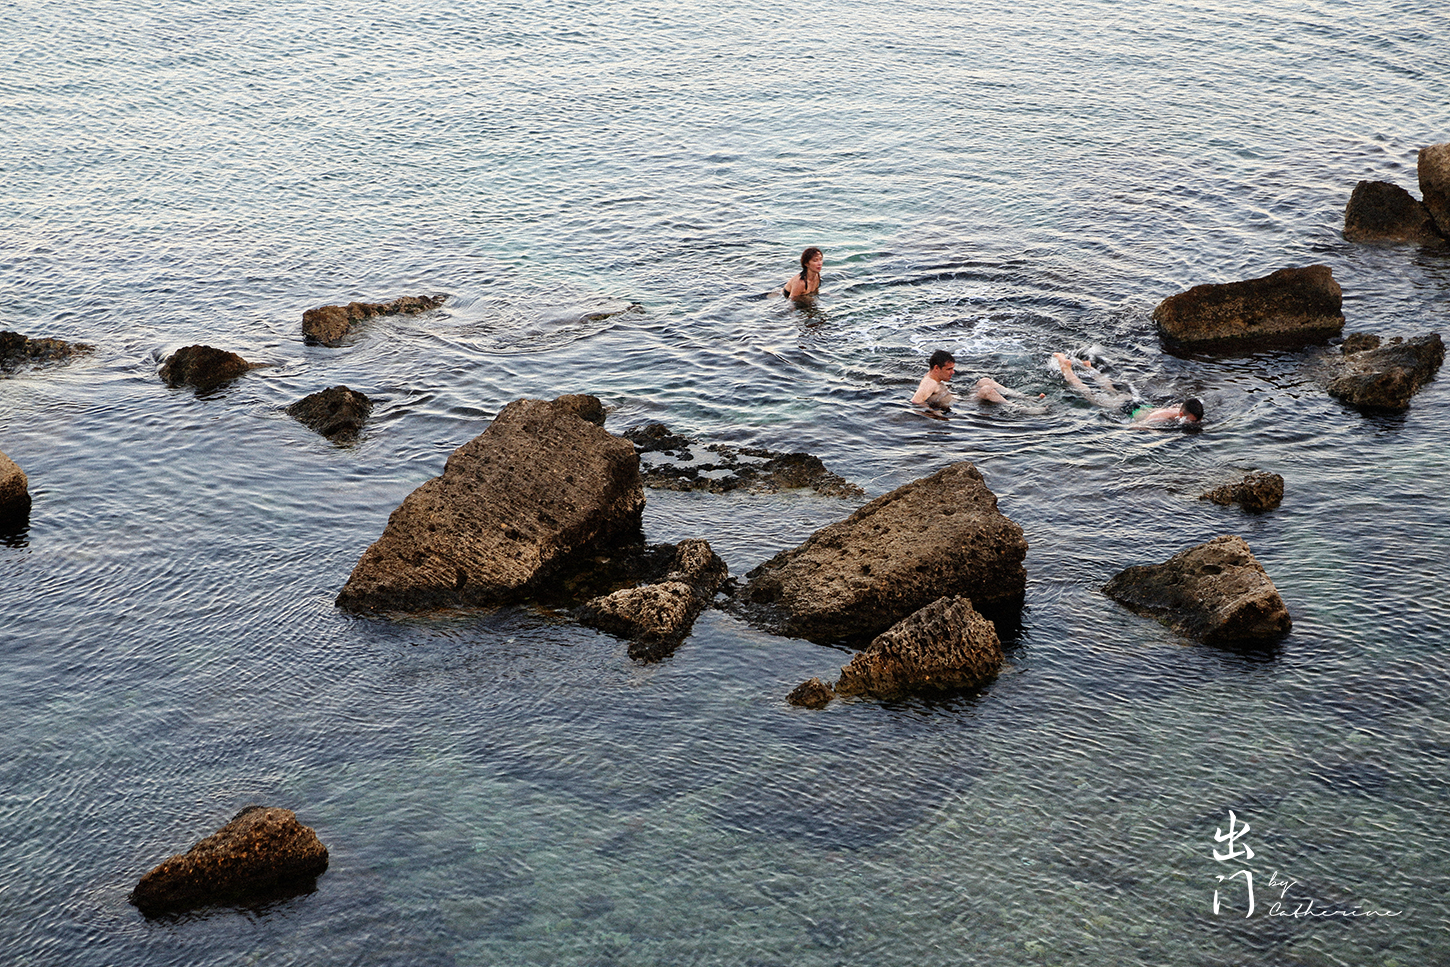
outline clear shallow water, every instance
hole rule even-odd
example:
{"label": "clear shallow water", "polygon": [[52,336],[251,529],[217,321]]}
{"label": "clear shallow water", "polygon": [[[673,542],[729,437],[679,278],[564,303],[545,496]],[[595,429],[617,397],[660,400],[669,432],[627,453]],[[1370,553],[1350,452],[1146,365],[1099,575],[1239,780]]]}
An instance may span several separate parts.
{"label": "clear shallow water", "polygon": [[[1360,178],[1415,185],[1414,149],[1450,137],[1444,13],[1425,4],[1175,4],[1138,16],[1106,3],[984,4],[960,12],[898,1],[841,8],[801,4],[447,6],[26,4],[1,11],[6,121],[0,327],[96,343],[94,357],[0,380],[0,447],[31,476],[31,526],[1,547],[0,942],[18,963],[872,963],[1415,964],[1445,959],[1446,683],[1443,661],[1447,395],[1432,382],[1404,417],[1363,418],[1324,396],[1327,350],[1182,360],[1161,353],[1147,314],[1178,289],[1323,261],[1345,288],[1348,329],[1412,335],[1441,326],[1450,290],[1450,256],[1341,242],[1342,205]],[[1027,608],[1004,675],[983,693],[940,702],[841,703],[817,714],[787,707],[782,696],[804,677],[832,674],[846,656],[707,613],[670,662],[638,667],[618,641],[526,609],[387,623],[344,616],[331,599],[392,508],[514,397],[596,392],[619,430],[654,419],[706,440],[809,450],[874,496],[959,458],[974,460],[1031,543]],[[254,801],[296,808],[333,856],[316,893],[267,909],[148,924],[124,900],[137,877]],[[1096,593],[1110,574],[1226,532],[1246,537],[1290,604],[1296,630],[1271,652],[1240,654],[1191,644]],[[852,506],[804,493],[774,497],[649,493],[649,538],[708,537],[738,575]],[[1203,396],[1212,419],[1196,436],[1136,433],[1064,396],[1046,355],[1097,346],[1145,397]],[[904,407],[929,351],[942,345],[971,373],[1049,396],[1044,417],[964,409],[941,422]],[[440,314],[378,320],[341,351],[302,345],[299,315],[315,304],[436,291],[453,296]],[[1260,913],[1212,916],[1214,834],[1232,809],[1251,823]],[[379,401],[357,446],[334,448],[278,411],[302,395],[343,382]],[[196,341],[271,363],[210,398],[164,388],[159,359]],[[1286,476],[1285,506],[1262,518],[1196,501],[1198,492],[1252,468]],[[1338,923],[1265,917],[1273,870],[1325,904],[1402,911],[1399,917]],[[824,296],[808,313],[757,296],[783,280],[806,243],[827,250]],[[578,321],[637,301],[646,312]]]}

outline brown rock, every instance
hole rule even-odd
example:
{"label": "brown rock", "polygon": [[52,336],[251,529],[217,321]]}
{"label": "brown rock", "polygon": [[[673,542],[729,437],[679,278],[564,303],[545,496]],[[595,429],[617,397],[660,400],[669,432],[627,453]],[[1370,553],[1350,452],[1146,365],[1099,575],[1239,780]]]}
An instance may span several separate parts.
{"label": "brown rock", "polygon": [[1343,328],[1342,291],[1327,265],[1282,269],[1265,277],[1234,283],[1199,285],[1162,301],[1152,314],[1162,337],[1172,346],[1188,348],[1223,349],[1261,345],[1302,345],[1322,341],[1339,333]]}
{"label": "brown rock", "polygon": [[312,828],[301,825],[291,810],[251,806],[241,811],[224,828],[194,845],[187,853],[173,856],[143,876],[128,899],[146,915],[189,909],[203,905],[244,901],[255,898],[273,898],[278,894],[310,890],[313,880],[328,868],[328,854]]}
{"label": "brown rock", "polygon": [[1441,234],[1450,236],[1450,143],[1442,143],[1419,149],[1417,165],[1417,174],[1425,207],[1429,210]]}
{"label": "brown rock", "polygon": [[822,708],[829,704],[835,697],[835,693],[832,687],[819,678],[812,678],[799,685],[788,694],[786,699],[789,704],[812,709]]}
{"label": "brown rock", "polygon": [[440,307],[446,299],[444,295],[403,297],[382,303],[370,303],[352,302],[346,305],[329,305],[306,310],[303,315],[302,328],[306,342],[337,347],[356,323],[375,317],[403,313],[414,314]]}
{"label": "brown rock", "polygon": [[405,610],[500,604],[523,600],[571,562],[617,542],[639,543],[644,498],[635,451],[629,443],[576,416],[572,406],[520,399],[505,407],[486,431],[450,455],[443,474],[419,486],[392,514],[381,538],[365,551],[336,600],[339,606],[352,611]]}
{"label": "brown rock", "polygon": [[670,571],[661,582],[622,589],[590,600],[580,610],[580,623],[632,641],[637,646],[630,649],[631,658],[657,660],[668,655],[689,632],[698,615],[708,606],[718,587],[728,576],[728,568],[703,539],[680,541]]}
{"label": "brown rock", "polygon": [[1241,537],[1222,536],[1178,554],[1162,564],[1130,567],[1113,577],[1103,589],[1104,593],[1136,613],[1154,617],[1181,633],[1207,643],[1258,642],[1272,641],[1288,633],[1293,621],[1273,583]]}
{"label": "brown rock", "polygon": [[174,353],[163,362],[158,375],[172,387],[190,385],[200,392],[208,392],[258,366],[233,353],[202,345],[191,345],[183,348]]}
{"label": "brown rock", "polygon": [[339,442],[346,442],[356,438],[372,409],[372,403],[364,394],[353,391],[342,384],[310,395],[288,406],[285,412],[324,436]]}
{"label": "brown rock", "polygon": [[943,597],[907,617],[880,635],[843,667],[834,691],[841,695],[868,695],[880,698],[891,698],[911,692],[949,690],[976,687],[993,678],[1005,660],[994,625],[975,611],[967,598]]}
{"label": "brown rock", "polygon": [[963,461],[867,503],[845,520],[822,528],[797,548],[781,553],[749,573],[745,601],[765,608],[771,630],[820,642],[863,638],[877,634],[943,595],[967,595],[982,611],[1001,612],[1020,610],[1025,588],[1023,562],[1028,547],[1020,527],[998,512],[996,499],[973,464]]}
{"label": "brown rock", "polygon": [[1280,474],[1257,472],[1246,474],[1241,482],[1222,486],[1202,494],[1199,499],[1208,500],[1220,505],[1239,504],[1246,511],[1261,512],[1276,508],[1281,504],[1284,491],[1284,480]]}
{"label": "brown rock", "polygon": [[18,333],[9,331],[0,331],[0,371],[9,371],[30,363],[43,363],[67,360],[73,356],[93,351],[93,346],[83,343],[69,343],[55,338],[29,338]]}
{"label": "brown rock", "polygon": [[23,519],[28,515],[32,502],[28,490],[28,479],[18,465],[0,451],[0,523],[9,523]]}
{"label": "brown rock", "polygon": [[1394,184],[1378,181],[1360,181],[1354,190],[1345,210],[1344,239],[1353,242],[1402,242],[1441,246],[1446,242],[1428,208],[1404,189]]}
{"label": "brown rock", "polygon": [[1398,337],[1382,344],[1377,336],[1354,334],[1343,345],[1345,373],[1329,381],[1327,390],[1330,395],[1360,409],[1402,411],[1409,407],[1411,397],[1438,372],[1445,355],[1443,342],[1438,332],[1405,340]]}

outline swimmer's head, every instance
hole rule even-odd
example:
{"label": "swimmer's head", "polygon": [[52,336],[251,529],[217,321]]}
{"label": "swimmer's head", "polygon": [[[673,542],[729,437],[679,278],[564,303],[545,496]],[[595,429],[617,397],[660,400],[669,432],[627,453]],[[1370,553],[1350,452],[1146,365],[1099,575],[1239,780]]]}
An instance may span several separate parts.
{"label": "swimmer's head", "polygon": [[1204,413],[1204,406],[1198,398],[1190,397],[1183,402],[1181,409],[1184,416],[1190,417],[1195,421],[1199,421],[1203,419]]}
{"label": "swimmer's head", "polygon": [[955,359],[952,354],[944,350],[935,350],[929,358],[928,362],[929,368],[936,369],[948,363],[955,363]]}
{"label": "swimmer's head", "polygon": [[[812,246],[804,249],[800,258],[800,263],[803,271],[813,268],[811,263],[818,259],[823,263],[823,253],[819,248]],[[821,265],[815,265],[815,270],[819,271]]]}

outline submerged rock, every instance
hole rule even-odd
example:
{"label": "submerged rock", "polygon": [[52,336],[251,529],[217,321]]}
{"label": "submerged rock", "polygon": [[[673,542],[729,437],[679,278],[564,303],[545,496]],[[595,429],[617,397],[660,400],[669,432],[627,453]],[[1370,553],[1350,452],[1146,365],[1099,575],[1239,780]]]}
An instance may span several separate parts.
{"label": "submerged rock", "polygon": [[1319,342],[1338,334],[1343,329],[1342,291],[1328,266],[1317,265],[1282,269],[1262,278],[1232,283],[1199,285],[1162,301],[1152,315],[1164,340],[1176,347],[1205,349],[1247,347],[1261,344],[1280,345],[1301,345]]}
{"label": "submerged rock", "polygon": [[1345,240],[1353,242],[1400,242],[1442,246],[1446,241],[1428,208],[1400,186],[1380,181],[1362,181],[1357,184],[1346,207],[1343,233]]}
{"label": "submerged rock", "polygon": [[442,475],[422,484],[391,514],[382,536],[364,552],[335,603],[351,611],[422,609],[500,604],[524,600],[563,572],[615,543],[642,543],[640,528],[644,499],[637,457],[630,443],[575,415],[577,400],[560,403],[520,399],[506,406],[483,434],[453,452]]}
{"label": "submerged rock", "polygon": [[1218,487],[1201,495],[1199,500],[1207,500],[1220,505],[1239,504],[1246,511],[1261,512],[1276,508],[1281,504],[1284,491],[1284,481],[1282,475],[1263,472],[1247,473],[1241,482]]}
{"label": "submerged rock", "polygon": [[580,610],[580,623],[632,641],[629,655],[640,660],[657,660],[670,654],[689,632],[696,618],[709,604],[716,591],[728,576],[728,568],[703,539],[680,541],[670,571],[662,581],[619,590],[590,600]]}
{"label": "submerged rock", "polygon": [[264,899],[310,890],[315,879],[328,868],[328,853],[312,828],[301,825],[291,810],[249,805],[219,831],[195,844],[188,852],[172,856],[142,877],[128,899],[146,915],[185,910],[204,905]]}
{"label": "submerged rock", "polygon": [[1441,234],[1450,236],[1450,142],[1420,148],[1417,163],[1417,174],[1425,207],[1429,210]]}
{"label": "submerged rock", "polygon": [[5,453],[0,452],[0,524],[8,525],[26,518],[30,510],[32,501],[28,491],[28,477]]}
{"label": "submerged rock", "polygon": [[72,343],[52,338],[30,338],[13,331],[0,331],[0,372],[10,371],[28,364],[54,362],[67,360],[76,355],[92,352],[95,347],[84,343]]}
{"label": "submerged rock", "polygon": [[1005,658],[994,625],[975,611],[967,598],[943,597],[914,613],[878,636],[843,668],[834,689],[837,694],[890,698],[913,692],[951,690],[976,687],[995,677]]}
{"label": "submerged rock", "polygon": [[1129,567],[1110,579],[1102,592],[1137,613],[1156,618],[1181,633],[1207,643],[1260,642],[1274,641],[1291,631],[1292,620],[1277,589],[1244,540],[1235,536],[1222,536],[1177,554],[1163,564]]}
{"label": "submerged rock", "polygon": [[188,385],[203,393],[208,392],[260,365],[250,363],[237,354],[203,345],[184,346],[164,361],[159,371],[159,376],[173,388]]}
{"label": "submerged rock", "polygon": [[339,442],[346,442],[356,438],[371,411],[373,404],[364,394],[354,391],[342,384],[309,395],[287,407],[286,412],[302,423],[326,437]]}
{"label": "submerged rock", "polygon": [[877,635],[906,616],[945,595],[965,595],[986,612],[1020,611],[1025,589],[1024,559],[1028,548],[1021,528],[998,511],[997,500],[971,462],[960,462],[869,502],[845,520],[820,529],[796,549],[785,551],[750,572],[743,596],[748,605],[763,606],[766,625],[777,632],[820,642],[855,639]]}
{"label": "submerged rock", "polygon": [[1446,356],[1443,342],[1438,332],[1405,340],[1397,336],[1388,343],[1381,343],[1380,337],[1368,334],[1352,334],[1342,346],[1345,373],[1331,380],[1327,387],[1329,395],[1361,409],[1402,411],[1409,407],[1411,397],[1436,374]]}
{"label": "submerged rock", "polygon": [[402,313],[415,314],[437,308],[445,302],[447,297],[443,295],[402,297],[383,303],[352,302],[346,305],[328,305],[306,310],[303,315],[302,326],[305,341],[332,347],[338,346],[356,323],[375,317]]}
{"label": "submerged rock", "polygon": [[818,678],[812,678],[799,685],[788,694],[786,699],[789,704],[801,707],[816,709],[822,708],[835,698],[835,693],[831,685]]}
{"label": "submerged rock", "polygon": [[[785,453],[764,448],[734,447],[715,444],[700,446],[698,442],[671,432],[664,424],[654,423],[625,433],[642,456],[651,455],[651,459],[641,467],[645,485],[655,489],[704,491],[722,493],[738,490],[772,493],[785,489],[812,489],[825,496],[852,498],[863,496],[864,492],[860,487],[829,471],[817,457],[803,452]],[[713,457],[702,461],[696,458],[692,448],[699,448]]]}

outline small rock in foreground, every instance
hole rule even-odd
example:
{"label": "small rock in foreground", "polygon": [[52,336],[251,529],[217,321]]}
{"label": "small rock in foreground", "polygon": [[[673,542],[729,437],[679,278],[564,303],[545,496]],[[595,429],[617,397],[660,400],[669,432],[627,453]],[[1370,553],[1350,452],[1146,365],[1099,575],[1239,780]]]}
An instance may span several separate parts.
{"label": "small rock in foreground", "polygon": [[208,392],[262,364],[252,364],[237,354],[203,345],[185,346],[164,360],[159,372],[160,377],[172,388],[189,385],[201,393]]}
{"label": "small rock in foreground", "polygon": [[188,852],[171,857],[144,875],[128,898],[147,916],[208,905],[267,899],[311,890],[314,879],[328,868],[328,853],[312,828],[301,825],[291,810],[249,805],[219,831],[195,844]]}
{"label": "small rock in foreground", "polygon": [[829,704],[835,696],[833,687],[816,676],[799,685],[788,694],[786,699],[789,704],[801,707],[816,709],[822,708]]}
{"label": "small rock in foreground", "polygon": [[1443,362],[1445,353],[1443,342],[1438,332],[1407,340],[1397,337],[1384,344],[1376,335],[1356,333],[1347,338],[1342,348],[1346,373],[1332,380],[1326,389],[1329,395],[1360,409],[1402,411],[1409,408],[1411,397],[1436,374]]}
{"label": "small rock in foreground", "polygon": [[347,442],[356,438],[372,409],[372,402],[363,394],[352,390],[343,384],[309,395],[287,407],[286,412],[302,423],[324,436],[339,442]]}
{"label": "small rock in foreground", "polygon": [[638,660],[658,660],[670,654],[689,632],[696,618],[710,602],[720,584],[728,577],[727,567],[703,539],[680,541],[670,572],[660,582],[622,589],[591,600],[581,607],[580,623],[632,641],[629,656]]}
{"label": "small rock in foreground", "polygon": [[880,635],[843,667],[834,691],[838,694],[890,698],[914,692],[964,689],[979,686],[998,674],[1005,657],[994,625],[975,611],[967,597],[944,597],[910,615]]}
{"label": "small rock in foreground", "polygon": [[1247,473],[1241,482],[1218,487],[1201,495],[1199,499],[1222,505],[1237,503],[1246,511],[1261,512],[1277,508],[1281,504],[1284,491],[1284,481],[1282,475],[1263,472]]}
{"label": "small rock in foreground", "polygon": [[1446,240],[1439,230],[1429,209],[1400,186],[1380,181],[1360,181],[1354,190],[1346,207],[1343,233],[1345,240],[1353,242],[1398,242],[1428,245],[1444,245]]}
{"label": "small rock in foreground", "polygon": [[84,343],[69,343],[55,338],[29,338],[13,331],[0,331],[0,371],[9,371],[27,364],[63,361],[77,355],[92,352],[94,347]]}
{"label": "small rock in foreground", "polygon": [[1425,207],[1429,210],[1442,234],[1450,237],[1450,142],[1420,148],[1417,159],[1417,174]]}
{"label": "small rock in foreground", "polygon": [[375,317],[402,313],[415,314],[439,307],[447,300],[445,295],[401,297],[384,303],[352,302],[346,305],[328,305],[306,310],[303,315],[302,325],[305,341],[332,347],[338,346],[356,323]]}
{"label": "small rock in foreground", "polygon": [[1210,644],[1274,641],[1291,631],[1292,620],[1274,584],[1242,538],[1224,535],[1182,552],[1162,564],[1130,567],[1110,579],[1102,592],[1134,612],[1157,619],[1185,635]]}
{"label": "small rock in foreground", "polygon": [[24,472],[4,453],[0,451],[0,523],[7,524],[22,520],[27,517],[32,503],[28,490],[28,479]]}
{"label": "small rock in foreground", "polygon": [[1192,349],[1219,349],[1248,348],[1260,345],[1303,345],[1321,342],[1340,333],[1343,327],[1342,291],[1328,266],[1317,265],[1282,269],[1263,277],[1239,282],[1199,285],[1162,301],[1152,313],[1163,339],[1173,346]]}

